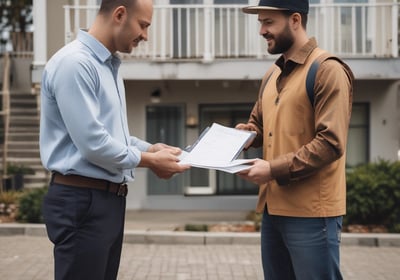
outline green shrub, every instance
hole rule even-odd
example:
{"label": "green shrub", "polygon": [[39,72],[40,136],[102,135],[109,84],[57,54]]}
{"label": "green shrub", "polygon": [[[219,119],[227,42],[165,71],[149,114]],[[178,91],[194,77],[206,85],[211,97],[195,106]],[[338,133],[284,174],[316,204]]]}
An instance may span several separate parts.
{"label": "green shrub", "polygon": [[44,195],[47,193],[47,186],[42,188],[38,188],[30,189],[25,191],[20,198],[19,203],[19,208],[17,218],[17,220],[21,222],[36,223],[43,223],[42,208],[42,203]]}
{"label": "green shrub", "polygon": [[18,204],[19,198],[20,198],[22,194],[21,192],[13,191],[8,191],[6,192],[4,191],[0,193],[0,203],[3,203],[7,205],[10,204]]}
{"label": "green shrub", "polygon": [[8,175],[21,174],[35,174],[35,170],[33,168],[26,166],[22,164],[9,164],[11,163],[7,164],[7,173]]}
{"label": "green shrub", "polygon": [[207,232],[208,230],[208,225],[204,224],[186,224],[184,228],[185,231],[196,231]]}
{"label": "green shrub", "polygon": [[392,162],[381,160],[374,163],[369,163],[355,168],[347,174],[347,214],[344,218],[344,224],[380,225],[385,225],[390,231],[397,231],[400,223],[400,162]]}
{"label": "green shrub", "polygon": [[255,227],[256,231],[260,231],[261,227],[262,218],[262,214],[261,213],[257,213],[254,211],[250,211],[246,216],[246,220],[254,222]]}

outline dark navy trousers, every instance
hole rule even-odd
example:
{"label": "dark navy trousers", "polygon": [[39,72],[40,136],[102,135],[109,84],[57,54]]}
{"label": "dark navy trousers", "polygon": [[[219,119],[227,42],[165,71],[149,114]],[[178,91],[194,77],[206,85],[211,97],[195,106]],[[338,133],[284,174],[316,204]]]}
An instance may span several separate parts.
{"label": "dark navy trousers", "polygon": [[43,214],[49,239],[54,243],[54,258],[55,280],[113,280],[117,278],[123,239],[124,221],[126,202],[125,198],[106,191],[51,183],[48,192],[43,201]]}

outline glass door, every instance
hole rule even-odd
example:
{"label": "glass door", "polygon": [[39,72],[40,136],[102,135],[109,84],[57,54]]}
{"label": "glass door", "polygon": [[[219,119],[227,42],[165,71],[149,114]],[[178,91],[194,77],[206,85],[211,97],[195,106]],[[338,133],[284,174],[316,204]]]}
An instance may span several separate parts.
{"label": "glass door", "polygon": [[[184,139],[185,131],[184,118],[185,114],[184,105],[151,105],[146,107],[146,120],[147,124],[146,129],[146,139],[151,143],[157,143],[159,142],[178,147],[183,147],[185,142]],[[169,194],[174,195],[183,193],[183,175],[181,174],[175,176],[168,180],[160,179],[152,172],[149,169],[148,173],[148,195],[167,195]]]}

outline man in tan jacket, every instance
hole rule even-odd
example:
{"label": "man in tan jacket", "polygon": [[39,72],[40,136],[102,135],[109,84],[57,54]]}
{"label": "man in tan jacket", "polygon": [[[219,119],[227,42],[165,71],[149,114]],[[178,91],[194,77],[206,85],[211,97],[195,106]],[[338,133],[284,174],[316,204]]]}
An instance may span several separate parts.
{"label": "man in tan jacket", "polygon": [[[307,36],[306,27],[309,5],[308,0],[261,0],[258,6],[251,6],[243,9],[244,13],[257,14],[260,25],[260,34],[266,39],[269,54],[282,54],[271,68],[265,74],[258,98],[247,124],[238,124],[236,128],[257,131],[257,136],[251,146],[263,146],[263,159],[256,160],[251,168],[239,173],[240,177],[260,185],[259,198],[257,212],[263,212],[261,235],[262,259],[265,279],[329,280],[341,279],[339,249],[342,218],[346,210],[346,201],[345,154],[349,122],[351,114],[353,74],[346,64],[339,59],[318,48],[316,40]],[[307,89],[306,80],[314,64],[317,64],[312,89]]]}

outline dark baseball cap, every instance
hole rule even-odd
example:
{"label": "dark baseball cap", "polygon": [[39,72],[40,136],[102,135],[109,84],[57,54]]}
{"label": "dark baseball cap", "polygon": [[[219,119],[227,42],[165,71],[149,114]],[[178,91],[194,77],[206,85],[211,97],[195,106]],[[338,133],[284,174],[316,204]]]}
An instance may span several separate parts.
{"label": "dark baseball cap", "polygon": [[298,12],[307,14],[309,10],[309,1],[307,0],[260,0],[258,6],[250,6],[242,8],[243,13],[253,14],[257,14],[261,11],[266,10],[289,10],[294,12]]}

